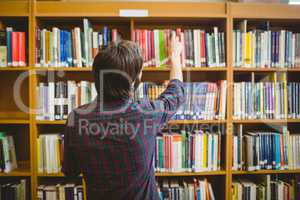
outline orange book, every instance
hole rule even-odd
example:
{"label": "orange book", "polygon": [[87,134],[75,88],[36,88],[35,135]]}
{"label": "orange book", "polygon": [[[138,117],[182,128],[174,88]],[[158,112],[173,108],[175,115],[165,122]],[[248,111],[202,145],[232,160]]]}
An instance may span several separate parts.
{"label": "orange book", "polygon": [[19,44],[19,66],[26,66],[26,59],[25,57],[26,53],[25,36],[25,32],[19,32],[18,35],[19,37],[18,38],[19,42],[18,40]]}

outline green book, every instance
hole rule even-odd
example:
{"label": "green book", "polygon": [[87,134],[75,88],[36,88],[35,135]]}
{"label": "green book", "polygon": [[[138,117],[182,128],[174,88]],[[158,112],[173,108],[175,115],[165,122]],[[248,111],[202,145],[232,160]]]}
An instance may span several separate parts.
{"label": "green book", "polygon": [[165,44],[165,35],[163,30],[159,30],[159,51],[160,55],[159,53],[160,61],[160,66],[165,66],[167,61],[166,53]]}

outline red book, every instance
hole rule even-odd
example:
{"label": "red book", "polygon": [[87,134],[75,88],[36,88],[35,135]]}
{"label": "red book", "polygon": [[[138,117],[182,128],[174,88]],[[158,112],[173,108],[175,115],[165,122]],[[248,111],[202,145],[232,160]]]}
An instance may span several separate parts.
{"label": "red book", "polygon": [[112,40],[113,42],[117,41],[117,29],[112,29]]}
{"label": "red book", "polygon": [[18,66],[19,62],[19,44],[18,39],[19,41],[18,32],[12,32],[12,66]]}
{"label": "red book", "polygon": [[151,58],[152,60],[151,65],[154,66],[155,64],[155,54],[154,39],[154,32],[155,31],[151,30]]}
{"label": "red book", "polygon": [[19,62],[19,66],[26,66],[26,60],[25,56],[26,54],[25,39],[26,41],[25,36],[25,32],[18,32],[19,51],[19,60],[18,58]]}
{"label": "red book", "polygon": [[147,58],[148,66],[151,66],[151,31],[149,30],[147,30],[147,54],[148,54]]}

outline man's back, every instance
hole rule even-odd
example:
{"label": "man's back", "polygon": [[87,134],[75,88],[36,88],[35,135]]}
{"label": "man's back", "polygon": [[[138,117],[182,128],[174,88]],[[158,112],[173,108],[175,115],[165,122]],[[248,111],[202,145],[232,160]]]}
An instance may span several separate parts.
{"label": "man's back", "polygon": [[66,175],[73,176],[83,173],[87,183],[87,194],[88,200],[95,199],[102,199],[119,200],[123,199],[130,200],[132,199],[143,200],[159,199],[156,186],[153,165],[153,157],[155,149],[155,137],[161,126],[175,113],[177,109],[184,100],[184,93],[182,82],[177,80],[172,80],[169,84],[167,89],[156,101],[152,102],[146,100],[135,102],[131,99],[121,102],[114,102],[114,104],[106,105],[101,110],[100,101],[96,101],[88,105],[83,106],[71,113],[69,117],[65,133],[65,146],[63,171]]}

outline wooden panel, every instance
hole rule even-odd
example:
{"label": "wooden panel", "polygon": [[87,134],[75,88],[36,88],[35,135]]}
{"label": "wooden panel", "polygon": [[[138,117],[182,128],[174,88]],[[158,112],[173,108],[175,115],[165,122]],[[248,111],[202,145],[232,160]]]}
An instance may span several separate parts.
{"label": "wooden panel", "polygon": [[185,2],[176,3],[158,2],[160,3],[142,2],[129,3],[127,2],[118,2],[84,3],[76,2],[72,3],[68,2],[37,2],[37,16],[100,16],[104,16],[115,17],[119,16],[119,9],[148,9],[150,17],[210,17],[214,18],[219,17],[226,17],[225,9],[226,9],[225,3],[183,3]]}
{"label": "wooden panel", "polygon": [[29,6],[28,2],[19,1],[17,2],[6,2],[0,1],[0,16],[28,16],[29,14]]}
{"label": "wooden panel", "polygon": [[273,4],[267,3],[269,4],[259,3],[255,4],[249,3],[245,4],[241,3],[229,3],[229,4],[231,10],[231,14],[233,18],[251,18],[280,19],[300,19],[300,6],[295,5],[279,4]]}

